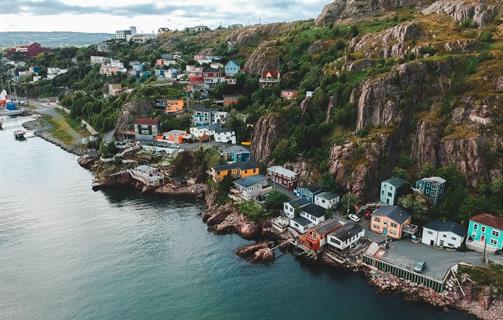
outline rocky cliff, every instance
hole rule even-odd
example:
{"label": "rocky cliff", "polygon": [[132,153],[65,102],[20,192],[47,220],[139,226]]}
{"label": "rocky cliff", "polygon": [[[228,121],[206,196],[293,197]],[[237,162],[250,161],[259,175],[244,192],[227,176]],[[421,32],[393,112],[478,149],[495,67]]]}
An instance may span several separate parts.
{"label": "rocky cliff", "polygon": [[408,6],[422,6],[430,3],[433,1],[409,0],[336,0],[331,3],[326,5],[315,21],[318,26],[322,26],[347,19],[351,19],[382,14],[389,11]]}
{"label": "rocky cliff", "polygon": [[254,129],[251,149],[253,157],[258,161],[266,163],[270,161],[272,152],[280,138],[284,133],[284,128],[278,115],[273,113],[261,117],[257,122]]}
{"label": "rocky cliff", "polygon": [[461,22],[467,20],[472,20],[480,27],[484,27],[495,19],[501,5],[501,1],[497,0],[439,0],[423,10],[423,14],[446,14],[448,15],[457,22]]}
{"label": "rocky cliff", "polygon": [[140,100],[142,101],[137,101],[125,103],[121,108],[121,112],[117,120],[116,126],[117,132],[133,130],[133,122],[136,117],[148,116],[153,107],[152,102],[148,101]]}

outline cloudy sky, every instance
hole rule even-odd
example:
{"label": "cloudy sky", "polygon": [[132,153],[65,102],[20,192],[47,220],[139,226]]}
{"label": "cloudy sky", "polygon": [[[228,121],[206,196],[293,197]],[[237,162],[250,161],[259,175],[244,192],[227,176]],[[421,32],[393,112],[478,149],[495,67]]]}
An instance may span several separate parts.
{"label": "cloudy sky", "polygon": [[163,25],[174,29],[192,25],[203,24],[213,27],[237,23],[248,24],[298,20],[302,19],[315,18],[320,12],[323,6],[332,0],[119,0],[0,0],[0,31],[71,31],[94,32],[113,32],[118,29],[124,29],[131,25],[137,26],[138,31],[149,33]]}

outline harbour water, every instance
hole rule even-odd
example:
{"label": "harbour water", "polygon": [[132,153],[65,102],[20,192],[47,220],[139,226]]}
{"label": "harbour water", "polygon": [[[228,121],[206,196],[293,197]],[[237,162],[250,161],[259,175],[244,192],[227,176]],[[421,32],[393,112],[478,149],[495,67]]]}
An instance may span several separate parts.
{"label": "harbour water", "polygon": [[200,218],[201,204],[181,202],[143,195],[131,190],[96,192],[91,191],[91,173],[79,167],[74,156],[38,138],[31,138],[23,142],[15,141],[12,132],[18,128],[20,120],[8,120],[0,134],[0,319],[8,320],[111,319],[396,319],[472,319],[465,314],[455,311],[445,312],[427,305],[404,301],[400,296],[379,295],[360,274],[303,265],[287,254],[268,266],[251,265],[234,255],[234,249],[247,242],[234,235],[218,236],[208,233]]}

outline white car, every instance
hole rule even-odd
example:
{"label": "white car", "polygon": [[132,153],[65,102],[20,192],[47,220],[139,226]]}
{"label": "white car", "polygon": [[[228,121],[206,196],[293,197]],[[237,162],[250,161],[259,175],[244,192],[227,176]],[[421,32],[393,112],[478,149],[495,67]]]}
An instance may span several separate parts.
{"label": "white car", "polygon": [[360,219],[357,215],[353,214],[349,214],[348,216],[350,220],[354,221],[355,222],[359,222],[360,220]]}

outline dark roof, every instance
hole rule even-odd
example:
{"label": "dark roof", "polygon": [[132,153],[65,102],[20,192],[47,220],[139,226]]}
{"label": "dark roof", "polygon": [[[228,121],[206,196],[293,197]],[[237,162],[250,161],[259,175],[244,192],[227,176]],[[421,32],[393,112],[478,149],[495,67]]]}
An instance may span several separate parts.
{"label": "dark roof", "polygon": [[396,188],[398,188],[405,184],[408,184],[407,181],[403,180],[404,179],[398,178],[393,177],[389,179],[382,182],[386,182],[392,185]]}
{"label": "dark roof", "polygon": [[313,230],[319,234],[329,234],[342,227],[343,225],[340,221],[332,219],[320,224],[319,225],[312,228],[312,232]]}
{"label": "dark roof", "polygon": [[311,203],[307,205],[303,207],[302,206],[302,211],[303,211],[311,215],[319,218],[325,215],[325,209],[321,207]]}
{"label": "dark roof", "polygon": [[489,214],[485,213],[481,213],[471,218],[470,220],[476,222],[489,226],[499,228],[497,229],[503,230],[503,217],[496,216]]}
{"label": "dark roof", "polygon": [[316,197],[322,198],[328,200],[332,200],[338,197],[340,197],[337,193],[329,192],[323,192],[316,194]]}
{"label": "dark roof", "polygon": [[320,186],[314,185],[310,185],[308,186],[302,186],[298,187],[299,189],[302,188],[308,190],[314,194],[320,192],[322,191],[320,190],[322,190]]}
{"label": "dark roof", "polygon": [[383,206],[378,208],[378,209],[374,211],[373,216],[386,216],[391,219],[400,224],[403,224],[411,215],[406,211],[400,207],[396,206]]}
{"label": "dark roof", "polygon": [[252,186],[265,180],[267,180],[267,178],[265,176],[261,175],[255,175],[257,176],[252,176],[236,180],[234,183],[239,185],[242,187],[246,188]]}
{"label": "dark roof", "polygon": [[466,234],[466,230],[462,225],[452,222],[433,221],[424,226],[424,227],[432,230],[452,232],[460,236],[464,236]]}
{"label": "dark roof", "polygon": [[137,118],[134,120],[134,124],[147,125],[155,125],[159,124],[159,120],[158,119],[148,118]]}
{"label": "dark roof", "polygon": [[295,199],[288,202],[288,203],[294,207],[301,207],[311,202],[307,199],[303,197],[302,197]]}
{"label": "dark roof", "polygon": [[296,217],[292,219],[294,221],[303,226],[306,226],[312,223],[312,222],[307,219],[303,217]]}
{"label": "dark roof", "polygon": [[240,145],[235,145],[228,147],[223,150],[223,152],[228,153],[234,152],[238,153],[242,153],[247,152],[245,153],[250,153],[250,151],[246,148]]}
{"label": "dark roof", "polygon": [[227,170],[239,168],[239,169],[244,170],[256,168],[258,168],[258,164],[256,162],[252,161],[247,161],[249,162],[240,162],[228,164],[220,165],[214,167],[214,170],[217,171]]}
{"label": "dark roof", "polygon": [[219,69],[208,67],[204,69],[203,72],[219,72]]}
{"label": "dark roof", "polygon": [[351,222],[346,224],[340,228],[330,235],[344,242],[349,239],[361,232],[363,229],[359,224],[353,223]]}
{"label": "dark roof", "polygon": [[191,108],[193,111],[206,112],[211,112],[214,110],[207,108],[207,107],[203,105],[198,104],[196,105],[192,105]]}

